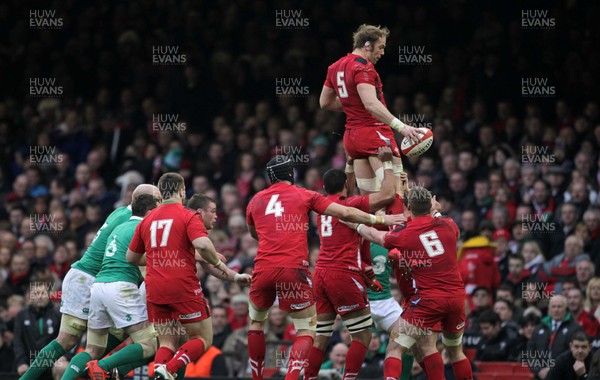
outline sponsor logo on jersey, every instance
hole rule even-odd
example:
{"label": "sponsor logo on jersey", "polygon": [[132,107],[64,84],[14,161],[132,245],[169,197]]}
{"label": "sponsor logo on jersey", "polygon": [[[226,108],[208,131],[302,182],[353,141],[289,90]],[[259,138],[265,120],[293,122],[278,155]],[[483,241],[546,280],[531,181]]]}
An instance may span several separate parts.
{"label": "sponsor logo on jersey", "polygon": [[82,311],[84,314],[89,314],[89,308],[83,308]]}
{"label": "sponsor logo on jersey", "polygon": [[358,307],[360,305],[358,304],[353,304],[355,305],[351,305],[339,306],[337,309],[338,312],[343,312],[352,310]]}
{"label": "sponsor logo on jersey", "polygon": [[179,319],[192,319],[197,318],[203,315],[202,314],[201,312],[194,312],[196,313],[185,314],[179,315]]}
{"label": "sponsor logo on jersey", "polygon": [[463,322],[459,324],[456,326],[456,329],[460,329],[464,327],[465,323],[466,322]]}
{"label": "sponsor logo on jersey", "polygon": [[299,304],[291,304],[290,308],[294,310],[297,310],[302,309],[310,305],[311,302],[310,301]]}
{"label": "sponsor logo on jersey", "polygon": [[420,302],[421,298],[418,299],[414,301],[409,301],[414,305],[416,305]]}

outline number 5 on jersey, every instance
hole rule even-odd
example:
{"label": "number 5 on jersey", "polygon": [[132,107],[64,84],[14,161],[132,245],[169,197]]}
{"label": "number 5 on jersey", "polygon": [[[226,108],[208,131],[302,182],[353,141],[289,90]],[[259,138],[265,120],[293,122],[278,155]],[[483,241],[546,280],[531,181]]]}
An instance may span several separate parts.
{"label": "number 5 on jersey", "polygon": [[284,208],[282,207],[282,203],[278,200],[279,194],[274,194],[270,199],[265,211],[265,215],[274,214],[276,218],[277,217],[281,217],[284,211]]}
{"label": "number 5 on jersey", "polygon": [[151,232],[151,248],[157,248],[157,230],[163,229],[161,242],[160,243],[160,247],[165,247],[167,244],[170,232],[171,227],[174,219],[168,219],[166,220],[158,220],[152,221],[150,228]]}
{"label": "number 5 on jersey", "polygon": [[339,98],[347,98],[348,94],[346,86],[344,79],[344,72],[342,71],[338,71],[336,76],[338,89],[338,94]]}

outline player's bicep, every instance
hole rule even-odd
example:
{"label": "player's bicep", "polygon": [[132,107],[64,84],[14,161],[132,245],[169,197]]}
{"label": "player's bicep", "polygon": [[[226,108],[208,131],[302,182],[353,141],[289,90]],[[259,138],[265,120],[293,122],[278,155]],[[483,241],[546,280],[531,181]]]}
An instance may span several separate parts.
{"label": "player's bicep", "polygon": [[319,102],[321,108],[324,108],[334,103],[337,95],[334,89],[325,85],[324,85],[321,92]]}
{"label": "player's bicep", "polygon": [[376,89],[374,85],[365,83],[361,83],[357,85],[357,91],[362,102],[365,107],[366,108],[371,105],[375,104],[379,101],[376,95]]}

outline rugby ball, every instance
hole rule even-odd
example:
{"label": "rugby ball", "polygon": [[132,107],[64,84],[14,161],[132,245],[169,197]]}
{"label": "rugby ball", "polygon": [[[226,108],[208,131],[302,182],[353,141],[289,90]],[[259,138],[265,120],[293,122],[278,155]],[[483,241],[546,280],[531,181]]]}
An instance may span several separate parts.
{"label": "rugby ball", "polygon": [[408,157],[415,157],[420,155],[424,153],[432,146],[433,142],[433,134],[431,130],[427,129],[426,133],[418,133],[419,139],[418,143],[413,144],[405,137],[401,142],[401,150],[404,155]]}

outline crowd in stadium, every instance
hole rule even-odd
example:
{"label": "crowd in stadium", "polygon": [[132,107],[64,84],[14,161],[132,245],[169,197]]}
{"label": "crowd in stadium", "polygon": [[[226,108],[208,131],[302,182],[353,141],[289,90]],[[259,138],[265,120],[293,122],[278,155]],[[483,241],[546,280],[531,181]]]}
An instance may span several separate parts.
{"label": "crowd in stadium", "polygon": [[[467,9],[460,1],[438,2],[436,8],[382,2],[367,6],[348,0],[333,10],[329,4],[311,0],[301,8],[310,26],[298,29],[276,29],[271,2],[111,2],[93,6],[82,3],[56,4],[57,17],[65,17],[65,26],[52,31],[30,29],[25,5],[17,1],[0,4],[0,68],[5,75],[0,76],[0,200],[0,372],[24,373],[34,353],[57,336],[61,281],[89,245],[106,217],[117,207],[130,204],[132,190],[141,183],[155,183],[164,172],[179,172],[186,180],[187,196],[202,192],[217,201],[218,220],[209,237],[234,271],[251,273],[258,246],[246,227],[246,208],[253,195],[269,186],[265,165],[276,153],[295,157],[297,185],[323,193],[322,173],[331,168],[343,169],[347,161],[342,142],[344,115],[319,109],[318,96],[329,64],[351,50],[351,31],[364,22],[386,25],[392,30],[385,56],[378,65],[389,110],[409,124],[434,130],[434,146],[423,156],[402,159],[410,182],[430,188],[442,207],[441,213],[454,219],[460,228],[459,264],[468,296],[468,317],[463,344],[474,352],[473,360],[526,362],[543,379],[547,373],[543,361],[532,364],[522,353],[548,350],[554,360],[569,349],[570,338],[581,330],[589,336],[593,350],[600,347],[600,115],[598,100],[598,52],[591,50],[592,41],[598,38],[598,9],[573,1],[548,9],[557,22],[554,30],[521,29],[521,8],[478,4]],[[214,346],[225,353],[242,352],[242,357],[225,355],[223,362],[214,361],[215,375],[247,376],[248,293],[242,287],[207,276],[199,265],[198,276],[213,312]],[[295,332],[287,315],[275,307],[268,316],[266,341],[293,340]],[[387,335],[374,330],[364,366],[364,376],[380,376]],[[342,368],[351,335],[338,323],[323,368]],[[523,98],[522,77],[546,77],[557,93],[550,98]],[[432,58],[432,65],[397,65],[399,45],[422,45]],[[30,77],[54,77],[65,93],[58,98],[29,96]],[[185,65],[153,65],[152,46],[179,46],[187,61]],[[278,96],[276,78],[298,78],[311,90],[304,96]],[[51,284],[46,302],[30,303],[31,282]],[[311,264],[317,259],[319,244],[314,216],[308,230]],[[274,344],[267,348],[265,367],[276,367],[286,349]],[[47,324],[41,340],[29,322],[30,317]],[[556,331],[555,321],[568,339],[556,341],[540,331]],[[423,379],[423,371],[415,361],[412,379]]]}

